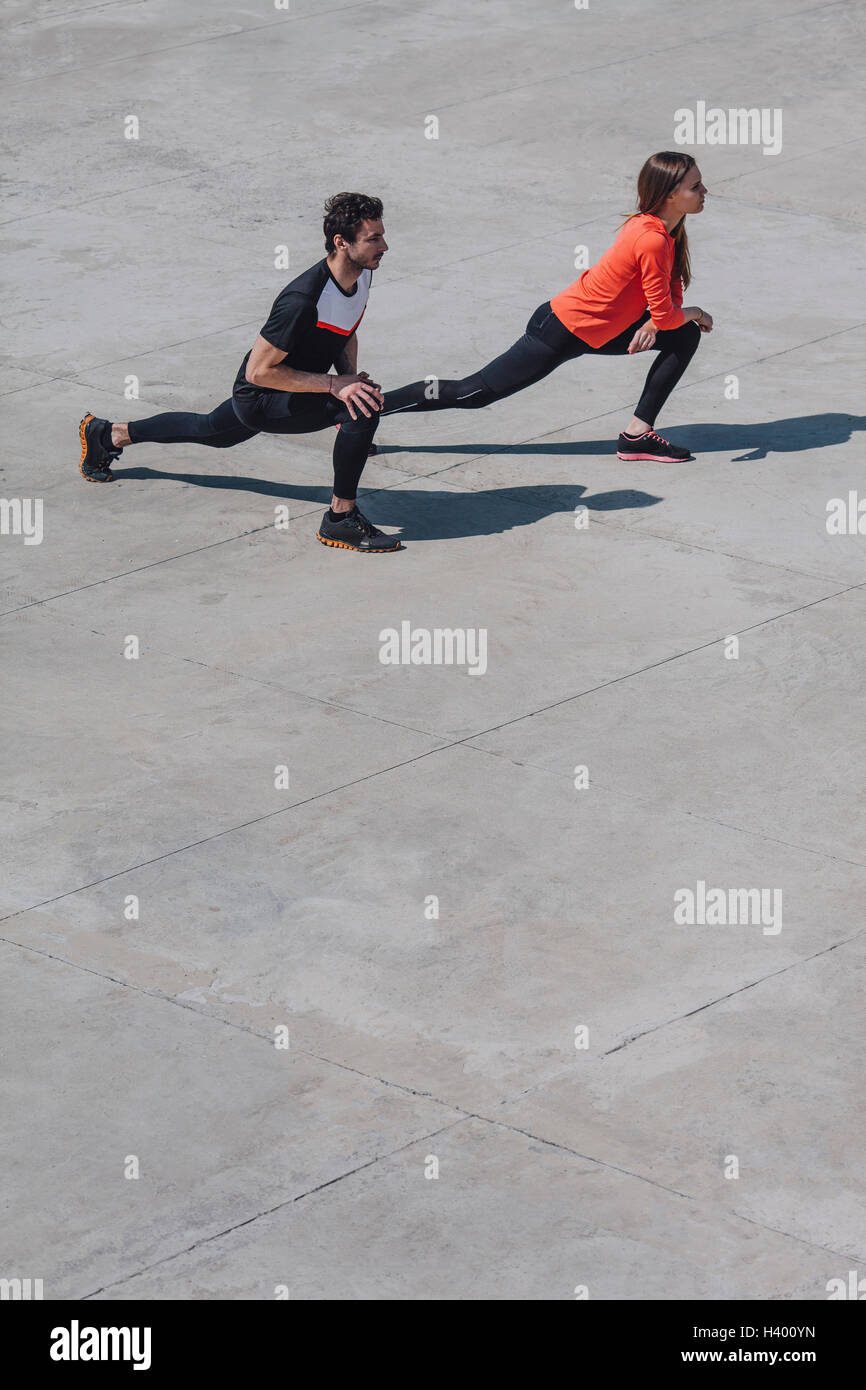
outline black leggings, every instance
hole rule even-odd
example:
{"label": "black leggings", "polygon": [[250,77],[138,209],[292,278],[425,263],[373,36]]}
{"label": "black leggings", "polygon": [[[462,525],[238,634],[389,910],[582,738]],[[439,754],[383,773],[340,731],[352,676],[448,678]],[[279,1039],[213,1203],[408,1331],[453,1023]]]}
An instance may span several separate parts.
{"label": "black leggings", "polygon": [[[481,408],[506,397],[542,379],[562,363],[583,354],[624,355],[636,329],[649,318],[649,311],[620,335],[599,348],[593,348],[571,333],[558,319],[547,302],[539,307],[529,320],[525,334],[510,348],[476,374],[460,380],[420,381],[387,393],[382,411],[352,419],[345,405],[332,395],[277,392],[259,392],[249,400],[227,399],[208,414],[168,412],[127,424],[131,442],[192,443],[227,449],[260,433],[301,434],[341,425],[333,450],[334,494],[352,501],[381,415],[452,408]],[[650,368],[635,415],[651,425],[684,372],[702,336],[695,322],[689,322],[674,330],[657,332],[654,350],[660,353]]]}
{"label": "black leggings", "polygon": [[[460,380],[427,379],[386,393],[382,416],[402,412],[458,408],[481,408],[515,393],[540,380],[566,361],[584,354],[624,355],[637,328],[650,318],[649,310],[619,335],[599,348],[593,348],[568,330],[555,315],[547,301],[529,319],[524,335],[505,352],[476,373]],[[653,426],[658,413],[685,371],[700,341],[701,331],[693,320],[675,329],[657,332],[654,348],[659,354],[650,369],[634,415]]]}
{"label": "black leggings", "polygon": [[227,448],[248,440],[260,432],[286,434],[310,433],[335,425],[340,425],[333,451],[334,493],[341,498],[355,500],[358,484],[379,419],[377,411],[368,419],[358,410],[358,418],[353,421],[344,403],[332,395],[315,393],[297,394],[282,392],[261,392],[250,401],[225,400],[210,413],[168,412],[128,423],[131,442],[194,443],[217,448]]}

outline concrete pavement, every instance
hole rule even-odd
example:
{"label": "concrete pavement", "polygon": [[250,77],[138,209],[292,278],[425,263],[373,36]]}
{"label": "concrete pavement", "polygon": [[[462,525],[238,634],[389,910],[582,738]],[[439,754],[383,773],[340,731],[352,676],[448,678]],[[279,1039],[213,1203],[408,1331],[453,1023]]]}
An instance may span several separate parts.
{"label": "concrete pavement", "polygon": [[[3,4],[8,185],[2,218],[14,286],[6,295],[2,420],[3,860],[0,992],[8,1114],[0,1130],[6,1199],[1,1277],[43,1278],[45,1298],[119,1299],[394,1299],[826,1299],[828,1280],[866,1269],[862,1070],[866,834],[863,825],[866,556],[859,528],[866,346],[863,31],[857,3],[626,1],[579,10],[561,0],[352,4],[123,0],[60,12],[41,0]],[[583,360],[491,409],[385,419],[360,503],[406,550],[376,559],[324,549],[314,532],[330,493],[331,434],[257,438],[230,451],[144,444],[124,451],[112,486],[86,486],[77,471],[77,424],[86,410],[117,420],[217,405],[284,283],[322,255],[321,202],[344,187],[381,195],[390,246],[362,326],[359,364],[385,385],[475,370],[518,336],[534,307],[576,277],[576,247],[598,260],[633,204],[636,173],[649,152],[673,147],[677,110],[782,111],[780,152],[744,141],[691,146],[712,196],[689,228],[694,280],[686,296],[716,318],[658,427],[697,456],[685,466],[618,462],[613,445],[637,398],[649,358]],[[486,634],[486,663],[383,664],[383,632]],[[845,503],[846,527],[828,530],[831,499]],[[40,501],[41,537],[23,525]]]}

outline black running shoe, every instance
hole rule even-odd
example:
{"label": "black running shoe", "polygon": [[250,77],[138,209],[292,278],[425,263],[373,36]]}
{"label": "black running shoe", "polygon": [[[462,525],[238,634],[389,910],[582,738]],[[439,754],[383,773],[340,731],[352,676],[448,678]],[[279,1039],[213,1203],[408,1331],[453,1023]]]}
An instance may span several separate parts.
{"label": "black running shoe", "polygon": [[355,507],[338,521],[330,520],[329,510],[325,513],[317,533],[318,539],[325,545],[368,553],[394,551],[402,549],[399,537],[387,535],[378,529]]}
{"label": "black running shoe", "polygon": [[619,435],[617,446],[617,458],[626,461],[658,461],[662,462],[685,461],[693,457],[689,448],[681,448],[672,444],[652,429],[637,437],[631,437],[623,433]]}
{"label": "black running shoe", "polygon": [[122,449],[112,445],[108,447],[102,443],[105,427],[111,425],[108,421],[88,413],[81,421],[79,429],[81,445],[80,471],[86,480],[100,483],[115,480],[109,466],[123,453]]}

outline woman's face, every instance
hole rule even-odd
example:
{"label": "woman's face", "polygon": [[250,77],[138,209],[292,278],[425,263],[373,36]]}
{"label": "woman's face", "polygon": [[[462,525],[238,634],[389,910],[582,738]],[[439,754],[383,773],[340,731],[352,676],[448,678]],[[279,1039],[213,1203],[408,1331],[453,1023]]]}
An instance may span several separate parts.
{"label": "woman's face", "polygon": [[685,174],[673,192],[666,200],[666,209],[670,212],[679,215],[699,213],[703,208],[707,190],[702,181],[700,169],[695,164]]}

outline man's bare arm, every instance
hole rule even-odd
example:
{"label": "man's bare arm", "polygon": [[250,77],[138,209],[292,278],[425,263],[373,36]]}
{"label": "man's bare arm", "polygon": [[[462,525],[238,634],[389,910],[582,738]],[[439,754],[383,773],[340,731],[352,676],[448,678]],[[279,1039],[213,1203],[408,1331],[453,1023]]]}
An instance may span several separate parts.
{"label": "man's bare arm", "polygon": [[288,392],[329,393],[332,388],[332,378],[327,373],[309,373],[281,365],[287,353],[275,347],[259,334],[252,349],[245,371],[246,379],[250,384]]}
{"label": "man's bare arm", "polygon": [[336,368],[339,373],[353,375],[357,373],[358,345],[357,335],[354,331],[345,342],[335,361]]}
{"label": "man's bare arm", "polygon": [[[352,419],[357,419],[355,406],[369,419],[373,411],[381,408],[383,396],[378,384],[371,382],[366,373],[355,375],[354,371],[337,375],[326,373],[309,373],[282,365],[286,352],[276,348],[259,335],[252,349],[245,372],[246,378],[250,384],[286,392],[332,394],[345,404]],[[352,351],[357,355],[357,340]]]}
{"label": "man's bare arm", "polygon": [[358,341],[357,336],[355,332],[347,339],[335,362],[337,371],[362,381],[375,390],[381,404],[384,399],[381,392],[380,384],[372,380],[366,370],[358,373],[357,369],[358,351]]}

